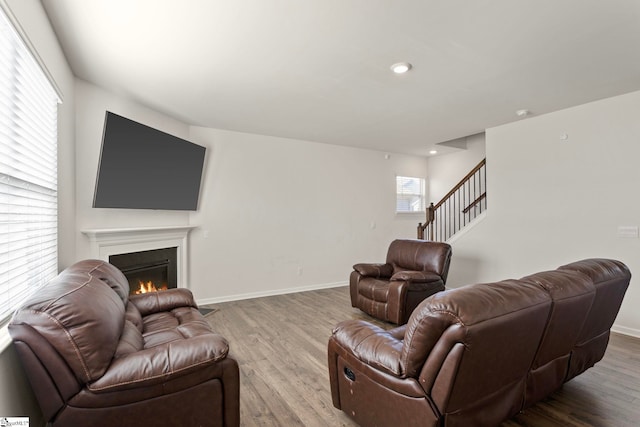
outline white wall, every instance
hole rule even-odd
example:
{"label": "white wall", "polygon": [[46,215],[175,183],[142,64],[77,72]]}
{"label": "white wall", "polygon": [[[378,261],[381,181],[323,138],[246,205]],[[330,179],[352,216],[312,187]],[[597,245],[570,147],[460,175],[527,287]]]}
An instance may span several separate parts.
{"label": "white wall", "polygon": [[[638,196],[640,145],[640,92],[635,92],[486,130],[488,208],[485,220],[453,242],[454,257],[452,261],[449,284],[456,286],[482,281],[499,280],[555,268],[565,263],[589,257],[599,257],[619,259],[627,264],[635,275],[640,274],[640,238],[617,238],[617,227],[627,225],[640,226],[640,200]],[[637,280],[633,278],[615,325],[616,330],[640,336],[640,291]],[[561,140],[562,134],[567,134],[568,140]]]}
{"label": "white wall", "polygon": [[[39,0],[6,0],[7,5],[36,51],[43,61],[62,93],[63,103],[59,106],[58,121],[58,253],[60,269],[65,267],[75,261],[75,170],[74,164],[75,152],[75,129],[74,78],[64,56]],[[29,416],[33,426],[43,425],[42,416],[32,394],[16,355],[14,348],[0,348],[0,416]],[[0,342],[4,342],[7,337],[2,335]]]}
{"label": "white wall", "polygon": [[[199,303],[333,285],[347,281],[352,264],[363,261],[384,260],[388,243],[395,237],[415,237],[417,224],[425,215],[395,215],[395,174],[426,177],[426,158],[393,154],[386,160],[384,153],[295,140],[197,127],[192,127],[81,80],[76,81],[76,136],[78,143],[76,155],[77,195],[76,199],[77,241],[77,259],[84,258],[89,252],[89,239],[78,231],[88,228],[99,228],[192,225],[199,227],[190,233],[189,285]],[[99,158],[105,109],[208,147],[198,212],[115,209],[95,209],[91,207]]]}
{"label": "white wall", "polygon": [[190,128],[186,124],[141,105],[124,97],[113,94],[85,81],[76,79],[76,137],[77,143],[75,167],[77,179],[76,200],[76,219],[77,259],[89,257],[90,249],[88,238],[78,231],[89,228],[114,228],[189,225],[189,213],[182,211],[165,211],[134,209],[119,209],[93,208],[92,206],[103,132],[105,112],[110,111],[182,138],[188,138]]}
{"label": "white wall", "polygon": [[341,284],[346,284],[353,263],[383,261],[390,241],[398,237],[415,238],[417,224],[425,215],[395,215],[395,175],[426,177],[426,158],[392,154],[388,160],[382,152],[322,144],[297,140],[195,127],[191,131],[191,141],[208,147],[208,156],[199,211],[192,214],[191,223],[200,227],[191,233],[191,285],[198,298],[209,302]]}
{"label": "white wall", "polygon": [[437,203],[469,172],[485,157],[485,137],[484,132],[466,137],[466,148],[452,153],[430,157],[428,159],[428,164],[429,176],[427,185],[428,189],[428,202]]}

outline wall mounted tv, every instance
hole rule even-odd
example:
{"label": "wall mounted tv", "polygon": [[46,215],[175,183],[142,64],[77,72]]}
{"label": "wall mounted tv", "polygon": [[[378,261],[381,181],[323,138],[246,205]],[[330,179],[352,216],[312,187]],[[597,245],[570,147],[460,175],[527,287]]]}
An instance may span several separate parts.
{"label": "wall mounted tv", "polygon": [[93,208],[119,208],[169,210],[197,210],[206,148],[107,111],[104,126],[101,153],[95,191]]}

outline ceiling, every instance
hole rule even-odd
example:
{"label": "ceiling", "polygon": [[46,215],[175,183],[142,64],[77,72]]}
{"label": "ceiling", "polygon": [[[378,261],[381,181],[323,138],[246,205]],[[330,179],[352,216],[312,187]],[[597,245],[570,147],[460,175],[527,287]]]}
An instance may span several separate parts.
{"label": "ceiling", "polygon": [[[634,0],[129,0],[41,0],[76,76],[192,125],[224,129],[393,152],[427,155],[434,145],[481,132],[488,128],[520,119],[514,111],[524,108],[537,115],[640,89],[640,1]],[[390,72],[391,63],[409,61],[414,68],[403,76]]]}

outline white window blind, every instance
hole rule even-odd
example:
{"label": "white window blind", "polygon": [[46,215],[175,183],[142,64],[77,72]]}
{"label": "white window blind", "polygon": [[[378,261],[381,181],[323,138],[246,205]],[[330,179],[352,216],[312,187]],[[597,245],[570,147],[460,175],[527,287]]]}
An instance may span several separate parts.
{"label": "white window blind", "polygon": [[397,199],[396,212],[400,213],[413,212],[420,212],[425,210],[425,179],[423,178],[396,176]]}
{"label": "white window blind", "polygon": [[57,274],[57,96],[49,81],[1,9],[0,10],[0,322],[6,319],[32,293]]}

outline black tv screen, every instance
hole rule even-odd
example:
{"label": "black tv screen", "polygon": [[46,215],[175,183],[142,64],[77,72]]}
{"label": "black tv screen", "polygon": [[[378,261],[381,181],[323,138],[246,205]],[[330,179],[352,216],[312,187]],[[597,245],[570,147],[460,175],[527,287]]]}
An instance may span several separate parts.
{"label": "black tv screen", "polygon": [[101,152],[93,205],[96,208],[114,208],[176,210],[197,210],[206,148],[107,111],[105,119]]}

